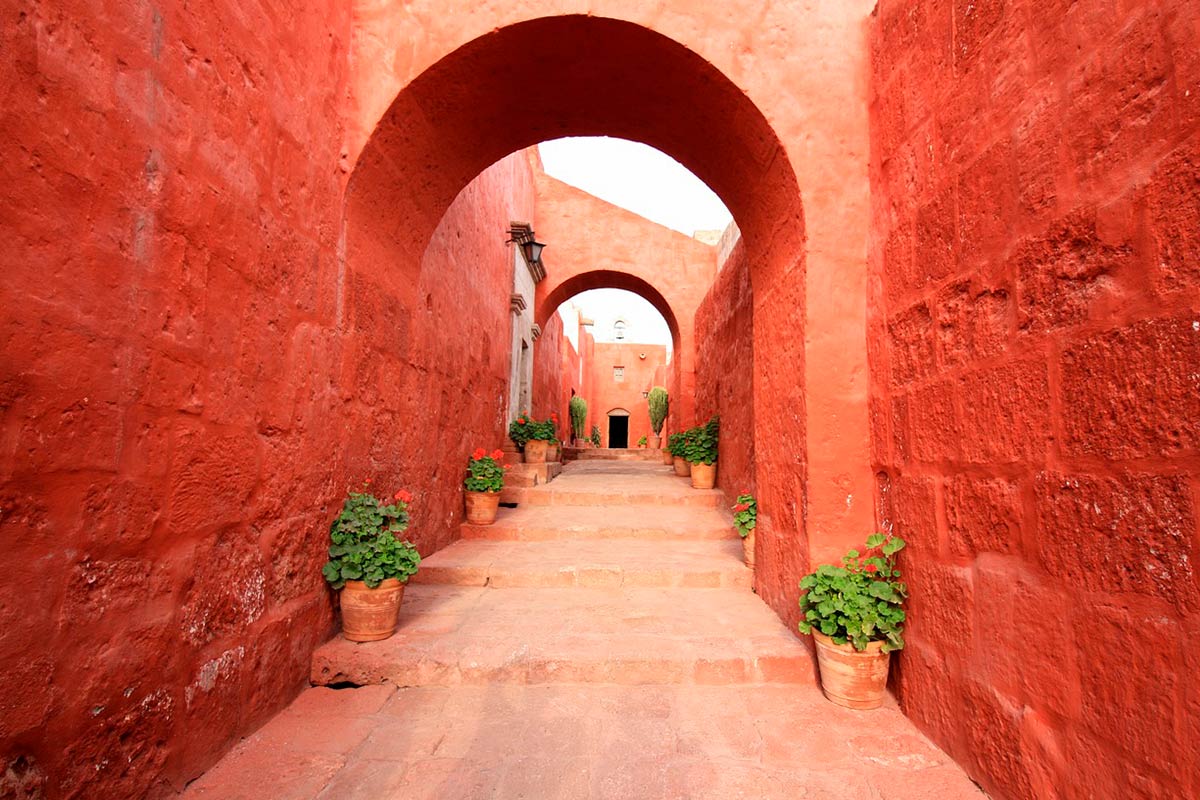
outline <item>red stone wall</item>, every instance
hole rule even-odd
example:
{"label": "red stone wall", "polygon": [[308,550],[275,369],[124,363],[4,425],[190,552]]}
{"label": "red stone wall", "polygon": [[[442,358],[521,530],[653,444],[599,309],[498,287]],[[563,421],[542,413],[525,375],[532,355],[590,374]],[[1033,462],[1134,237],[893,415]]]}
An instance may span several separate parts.
{"label": "red stone wall", "polygon": [[[368,290],[370,317],[374,336],[363,354],[381,372],[365,371],[360,397],[373,402],[364,408],[366,438],[349,455],[371,453],[365,469],[395,471],[395,480],[412,488],[417,501],[409,534],[424,556],[456,540],[463,513],[461,476],[474,447],[499,448],[505,437],[513,319],[509,305],[513,284],[514,252],[505,242],[511,221],[534,218],[533,174],[525,152],[516,152],[485,170],[460,193],[441,221],[425,253],[411,310],[401,301],[382,318],[376,316],[376,296]],[[562,325],[548,327],[551,340],[559,334]],[[541,373],[542,381],[554,382],[554,373]]]}
{"label": "red stone wall", "polygon": [[225,746],[275,713],[306,682],[309,652],[330,630],[331,616],[311,543],[328,524],[334,498],[344,484],[337,306],[340,123],[335,110],[344,90],[350,16],[342,3],[310,3],[306,26],[283,14],[246,15],[240,3],[216,1],[197,8],[79,2],[9,5],[0,26],[0,143],[0,226],[4,230],[0,269],[0,539],[0,796],[20,783],[49,797],[155,797],[178,787],[213,762]]}
{"label": "red stone wall", "polygon": [[902,708],[997,798],[1183,797],[1200,795],[1200,582],[1196,567],[1200,542],[1200,268],[1200,32],[1193,4],[1182,0],[1119,4],[1097,0],[1005,3],[892,0],[881,3],[875,23],[872,122],[873,220],[871,322],[873,457],[878,472],[880,521],[911,541],[904,560],[911,589],[911,623],[896,682]]}
{"label": "red stone wall", "polygon": [[541,335],[535,344],[533,396],[531,413],[538,419],[547,419],[552,412],[557,413],[560,423],[558,434],[560,439],[568,437],[570,425],[567,410],[571,389],[577,382],[578,371],[571,372],[567,351],[574,352],[569,341],[563,334],[563,319],[555,312],[543,326]]}
{"label": "red stone wall", "polygon": [[[656,370],[664,364],[666,359],[666,346],[634,343],[595,343],[590,361],[584,362],[584,369],[591,373],[590,394],[584,395],[588,403],[590,423],[600,426],[602,446],[609,448],[608,412],[619,407],[629,412],[629,447],[636,447],[638,439],[643,436],[649,437],[652,432],[649,419],[648,402],[641,393],[652,388]],[[613,378],[613,366],[624,366],[624,380],[619,382]]]}
{"label": "red stone wall", "polygon": [[[306,683],[311,649],[332,631],[330,595],[319,575],[328,527],[348,486],[370,476],[381,491],[407,486],[418,496],[411,536],[425,555],[453,538],[461,504],[457,477],[474,442],[500,443],[512,253],[503,244],[509,220],[533,218],[532,178],[524,158],[508,158],[463,190],[436,231],[417,276],[407,276],[405,293],[394,292],[386,261],[346,271],[339,257],[342,130],[337,109],[344,92],[349,20],[343,4],[307,5],[304,23],[269,13],[247,16],[240,5],[218,2],[203,9],[110,12],[96,4],[74,3],[10,14],[2,24],[4,58],[0,219],[4,219],[0,383],[0,534],[4,538],[0,607],[0,796],[19,784],[59,797],[153,797],[172,792],[213,762],[228,745],[275,713]],[[454,420],[450,440],[436,420]]]}
{"label": "red stone wall", "polygon": [[[717,482],[731,502],[742,491],[754,491],[753,332],[753,298],[745,249],[739,239],[733,250],[724,262],[714,284],[698,310],[696,317],[696,418],[700,423],[715,415],[721,416]],[[779,595],[785,594],[783,586],[778,586]],[[794,592],[795,586],[788,585],[786,589]]]}

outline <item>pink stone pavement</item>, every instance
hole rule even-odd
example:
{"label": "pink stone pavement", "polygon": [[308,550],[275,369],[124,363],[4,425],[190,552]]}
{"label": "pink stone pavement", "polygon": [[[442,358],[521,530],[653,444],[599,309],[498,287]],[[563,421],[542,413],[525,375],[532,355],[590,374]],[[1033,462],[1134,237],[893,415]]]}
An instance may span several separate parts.
{"label": "pink stone pavement", "polygon": [[[369,798],[912,798],[977,798],[982,796],[956,765],[918,733],[891,702],[875,712],[850,712],[822,698],[811,653],[750,590],[752,574],[740,562],[740,545],[716,493],[697,492],[663,465],[590,461],[569,464],[559,480],[527,490],[538,499],[517,509],[502,509],[496,537],[463,539],[428,558],[406,594],[397,634],[387,641],[360,645],[334,638],[314,654],[312,675],[315,686],[188,788],[187,798],[322,800]],[[464,527],[464,533],[478,535],[487,528]]]}

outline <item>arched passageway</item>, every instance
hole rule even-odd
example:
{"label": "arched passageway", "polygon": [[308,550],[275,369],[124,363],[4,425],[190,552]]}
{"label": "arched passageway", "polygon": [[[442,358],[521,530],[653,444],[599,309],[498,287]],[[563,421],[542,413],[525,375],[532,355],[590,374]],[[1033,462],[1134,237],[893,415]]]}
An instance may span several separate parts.
{"label": "arched passageway", "polygon": [[[646,143],[678,159],[721,197],[737,221],[756,290],[755,341],[766,344],[745,380],[752,380],[759,425],[740,436],[762,438],[768,445],[756,447],[758,487],[765,508],[774,509],[775,527],[765,518],[762,530],[764,595],[780,613],[794,617],[792,589],[818,545],[839,548],[862,528],[823,524],[813,540],[804,524],[829,498],[808,484],[805,347],[776,348],[776,339],[803,342],[806,320],[806,231],[800,189],[788,155],[772,127],[747,94],[696,52],[640,24],[591,16],[564,16],[519,22],[472,40],[437,61],[398,93],[363,148],[347,188],[344,236],[346,283],[407,308],[421,303],[414,291],[425,246],[447,207],[474,176],[507,154],[544,140],[573,135],[610,135]],[[835,513],[844,521],[856,515],[871,518],[866,485],[849,515],[844,490],[858,466],[841,462],[839,474],[828,479],[838,494]]]}

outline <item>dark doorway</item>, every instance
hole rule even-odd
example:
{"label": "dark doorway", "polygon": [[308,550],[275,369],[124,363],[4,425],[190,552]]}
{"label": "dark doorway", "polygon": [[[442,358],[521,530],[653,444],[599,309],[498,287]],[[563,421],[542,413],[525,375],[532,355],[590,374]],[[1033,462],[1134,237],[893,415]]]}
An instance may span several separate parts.
{"label": "dark doorway", "polygon": [[629,416],[609,415],[609,425],[608,446],[611,448],[628,448],[628,430]]}

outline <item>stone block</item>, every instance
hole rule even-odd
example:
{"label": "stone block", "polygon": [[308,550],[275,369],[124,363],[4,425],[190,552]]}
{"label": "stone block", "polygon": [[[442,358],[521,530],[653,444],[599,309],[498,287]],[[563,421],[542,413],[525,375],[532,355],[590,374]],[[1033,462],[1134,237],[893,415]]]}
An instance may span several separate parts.
{"label": "stone block", "polygon": [[[1160,292],[1200,289],[1200,227],[1194,223],[1200,216],[1200,139],[1194,137],[1160,163],[1144,190],[1147,210],[1147,223],[1153,243],[1151,255],[1155,289]],[[1200,86],[1193,91],[1200,97]],[[1200,77],[1200,65],[1196,71]]]}
{"label": "stone block", "polygon": [[939,292],[936,298],[936,336],[939,364],[943,367],[954,367],[1001,354],[1011,340],[1012,299],[1007,285],[989,286],[972,281],[965,280],[952,283]]}
{"label": "stone block", "polygon": [[1067,347],[1062,356],[1064,451],[1071,455],[1119,459],[1173,456],[1200,448],[1200,392],[1197,387],[1200,358],[1200,309],[1194,314],[1172,319],[1144,320],[1123,328],[1099,333]]}
{"label": "stone block", "polygon": [[952,273],[955,266],[955,248],[957,244],[955,197],[955,191],[953,186],[944,189],[929,202],[919,208],[917,213],[914,261],[915,277],[917,285],[938,281]]}
{"label": "stone block", "polygon": [[921,303],[894,317],[888,324],[888,332],[890,343],[891,373],[893,385],[902,386],[916,382],[936,370],[934,351],[932,318],[928,306]]}
{"label": "stone block", "polygon": [[1019,551],[1023,516],[1019,488],[1015,482],[999,478],[983,478],[960,474],[947,478],[944,489],[944,500],[950,553],[955,556],[972,559],[983,552],[1010,553]]}
{"label": "stone block", "polygon": [[907,453],[914,461],[930,463],[957,460],[960,450],[960,425],[955,412],[951,384],[945,380],[925,387],[914,392],[905,399],[904,408],[906,412],[902,428],[898,431]]}
{"label": "stone block", "polygon": [[1055,222],[1044,235],[1030,237],[1021,242],[1011,260],[1011,268],[1018,277],[1018,322],[1022,331],[1042,332],[1080,323],[1087,319],[1092,308],[1099,300],[1116,292],[1118,272],[1135,261],[1132,248],[1126,245],[1114,245],[1104,242],[1097,232],[1095,211],[1079,210]]}
{"label": "stone block", "polygon": [[994,464],[1027,461],[1039,462],[1045,458],[1051,434],[1049,389],[1045,363],[1038,361],[1013,361],[994,368],[976,371],[962,378],[958,384],[962,416],[961,454],[964,462]]}
{"label": "stone block", "polygon": [[1200,597],[1197,585],[1195,544],[1196,514],[1188,484],[1183,477],[1135,474],[1108,477],[1039,473],[1035,487],[1038,520],[1037,545],[1040,562],[1050,574],[1081,591],[1142,595],[1161,598],[1182,608],[1192,607]]}

